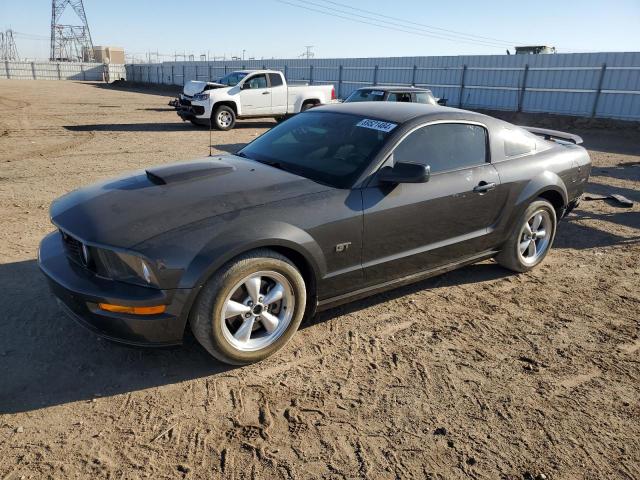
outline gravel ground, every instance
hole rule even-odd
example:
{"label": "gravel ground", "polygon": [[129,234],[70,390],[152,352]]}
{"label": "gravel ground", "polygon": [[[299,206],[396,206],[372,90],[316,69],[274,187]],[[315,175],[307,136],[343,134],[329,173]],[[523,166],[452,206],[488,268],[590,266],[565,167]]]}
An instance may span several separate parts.
{"label": "gravel ground", "polygon": [[[80,186],[141,167],[208,155],[208,131],[181,122],[167,105],[166,91],[130,90],[80,82],[0,81],[0,422],[0,478],[325,478],[640,479],[640,166],[640,130],[636,127],[595,128],[565,119],[533,117],[531,121],[561,127],[583,135],[595,165],[589,193],[620,193],[637,202],[630,210],[605,202],[587,202],[560,224],[555,246],[542,266],[527,274],[515,275],[489,261],[321,314],[307,323],[284,350],[272,359],[250,367],[232,368],[213,361],[190,336],[182,348],[155,350],[132,349],[101,340],[62,315],[36,266],[37,243],[49,231],[48,206],[53,199]],[[232,151],[273,125],[272,121],[242,122],[231,132],[213,132],[213,145],[217,151]]]}

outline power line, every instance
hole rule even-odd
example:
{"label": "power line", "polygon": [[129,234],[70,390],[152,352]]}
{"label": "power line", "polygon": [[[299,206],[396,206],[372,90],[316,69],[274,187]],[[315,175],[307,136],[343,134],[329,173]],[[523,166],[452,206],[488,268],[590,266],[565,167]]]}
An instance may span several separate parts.
{"label": "power line", "polygon": [[414,25],[428,29],[440,31],[452,34],[452,35],[474,39],[493,41],[500,43],[502,45],[512,45],[524,43],[522,42],[507,41],[502,39],[471,34],[429,25],[386,15],[375,12],[370,10],[366,10],[330,0],[320,0],[320,1],[357,11],[367,13],[379,17],[393,20],[410,25]]}
{"label": "power line", "polygon": [[414,27],[408,27],[400,28],[395,26],[383,25],[379,23],[373,23],[373,21],[377,22],[381,22],[381,20],[371,19],[372,21],[358,20],[360,19],[345,16],[306,6],[289,2],[284,0],[274,0],[280,3],[307,10],[323,14],[328,16],[340,18],[363,24],[371,25],[377,27],[416,35],[431,38],[435,38],[462,43],[477,45],[494,48],[503,48],[505,44],[498,44],[481,41],[474,41],[447,37],[439,34],[428,33],[422,31],[408,30],[406,29]]}

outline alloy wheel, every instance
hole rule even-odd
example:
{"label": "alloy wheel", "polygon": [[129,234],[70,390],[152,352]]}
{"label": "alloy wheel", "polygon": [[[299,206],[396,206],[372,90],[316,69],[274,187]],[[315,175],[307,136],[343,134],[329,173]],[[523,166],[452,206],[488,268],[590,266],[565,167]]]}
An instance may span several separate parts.
{"label": "alloy wheel", "polygon": [[537,263],[540,258],[544,256],[550,245],[553,226],[551,216],[547,210],[539,209],[532,214],[525,222],[520,233],[518,245],[518,253],[523,263],[530,265]]}
{"label": "alloy wheel", "polygon": [[221,315],[222,331],[224,338],[236,349],[242,351],[256,351],[267,347],[275,342],[287,329],[292,319],[295,308],[295,296],[290,282],[286,277],[276,271],[261,271],[249,275],[238,282],[230,291],[224,302]]}

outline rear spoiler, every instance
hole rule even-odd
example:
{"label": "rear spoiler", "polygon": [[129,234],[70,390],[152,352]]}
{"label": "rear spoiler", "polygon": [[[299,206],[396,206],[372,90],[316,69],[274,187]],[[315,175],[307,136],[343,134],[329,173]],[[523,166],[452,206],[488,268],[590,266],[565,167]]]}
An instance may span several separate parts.
{"label": "rear spoiler", "polygon": [[522,126],[520,127],[524,129],[531,133],[536,135],[541,136],[546,140],[559,140],[573,143],[577,145],[582,144],[584,140],[580,136],[559,131],[534,127]]}

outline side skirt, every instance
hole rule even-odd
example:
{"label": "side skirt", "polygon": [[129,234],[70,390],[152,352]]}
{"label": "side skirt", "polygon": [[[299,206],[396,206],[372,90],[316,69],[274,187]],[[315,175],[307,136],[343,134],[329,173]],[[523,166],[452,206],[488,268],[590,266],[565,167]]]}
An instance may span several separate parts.
{"label": "side skirt", "polygon": [[351,292],[319,301],[317,305],[316,311],[321,311],[325,310],[379,293],[410,284],[457,269],[470,264],[476,263],[483,260],[494,257],[499,252],[496,250],[489,250],[473,256],[464,258],[464,259],[432,269],[419,272],[410,275],[367,287]]}

